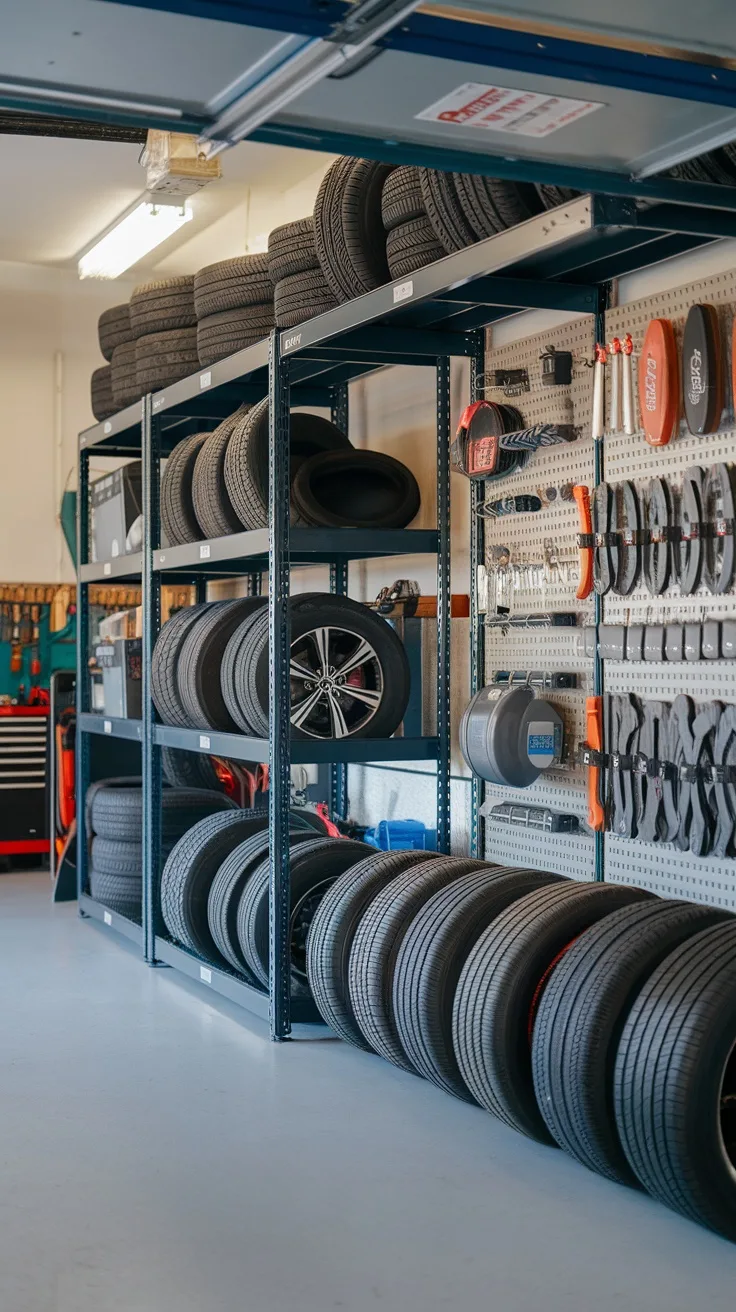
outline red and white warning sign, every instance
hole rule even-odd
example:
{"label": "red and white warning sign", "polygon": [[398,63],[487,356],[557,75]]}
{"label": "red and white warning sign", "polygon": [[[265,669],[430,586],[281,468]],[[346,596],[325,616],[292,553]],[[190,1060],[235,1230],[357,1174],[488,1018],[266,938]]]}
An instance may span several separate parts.
{"label": "red and white warning sign", "polygon": [[544,137],[567,126],[578,119],[604,106],[602,102],[593,102],[529,91],[469,82],[462,85],[418,114],[415,118],[532,137]]}

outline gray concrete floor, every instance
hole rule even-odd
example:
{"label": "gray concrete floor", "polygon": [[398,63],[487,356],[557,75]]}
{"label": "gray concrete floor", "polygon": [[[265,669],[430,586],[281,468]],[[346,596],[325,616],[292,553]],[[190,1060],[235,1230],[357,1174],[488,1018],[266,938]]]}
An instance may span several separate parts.
{"label": "gray concrete floor", "polygon": [[331,1309],[454,1312],[586,1312],[733,1309],[736,1284],[736,1249],[650,1200],[593,1176],[557,1151],[540,1147],[496,1123],[492,1117],[335,1040],[270,1045],[262,1029],[166,970],[146,969],[129,946],[77,917],[75,906],[51,906],[47,875],[0,876],[0,1309],[4,1312],[327,1312]]}

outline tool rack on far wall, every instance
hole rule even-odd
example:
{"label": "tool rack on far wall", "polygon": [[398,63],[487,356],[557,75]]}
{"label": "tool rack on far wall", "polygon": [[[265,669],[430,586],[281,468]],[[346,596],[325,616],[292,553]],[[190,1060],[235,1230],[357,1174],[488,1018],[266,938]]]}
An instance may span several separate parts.
{"label": "tool rack on far wall", "polygon": [[[438,850],[449,850],[450,692],[450,358],[470,357],[473,395],[481,396],[485,361],[484,327],[530,307],[593,315],[597,332],[610,279],[736,232],[733,197],[719,187],[697,188],[701,202],[707,190],[712,209],[672,203],[673,185],[685,200],[689,184],[666,182],[661,203],[641,208],[626,199],[583,196],[343,305],[296,328],[282,332],[142,400],[79,435],[79,508],[89,506],[89,457],[142,458],[144,531],[142,552],[90,564],[88,514],[78,515],[78,633],[77,708],[78,888],[80,912],[135,940],[149,964],[165,963],[269,1020],[274,1038],[287,1038],[293,1023],[318,1019],[311,1003],[290,997],[288,823],[291,763],[330,763],[333,809],[339,817],[346,813],[348,763],[436,759]],[[423,553],[437,555],[437,736],[315,742],[289,739],[289,584],[292,567],[328,563],[332,591],[346,593],[350,560]],[[160,861],[161,748],[165,746],[244,760],[269,760],[270,906],[270,996],[200,959],[166,937],[159,906]],[[335,422],[347,428],[349,382],[385,365],[420,364],[435,369],[437,384],[437,530],[332,530],[289,527],[289,405],[330,406]],[[158,722],[151,696],[151,659],[160,624],[161,583],[195,584],[198,599],[204,599],[208,580],[247,575],[252,591],[268,580],[271,681],[269,739],[169,727]],[[269,528],[168,548],[160,542],[160,463],[183,436],[213,426],[244,402],[269,397]],[[90,778],[90,736],[97,734],[140,743],[143,787],[143,906],[140,926],[97,903],[86,892],[87,847],[83,801]],[[143,720],[112,720],[90,710],[88,588],[94,582],[141,580],[143,593]],[[485,682],[484,625],[478,606],[476,579],[485,551],[483,521],[473,514],[471,548],[471,692]],[[480,814],[481,788],[474,782],[472,804],[473,850],[488,853]],[[482,483],[470,490],[474,510],[484,497]],[[598,449],[591,477],[602,477]],[[599,689],[601,672],[596,658],[594,678]]]}

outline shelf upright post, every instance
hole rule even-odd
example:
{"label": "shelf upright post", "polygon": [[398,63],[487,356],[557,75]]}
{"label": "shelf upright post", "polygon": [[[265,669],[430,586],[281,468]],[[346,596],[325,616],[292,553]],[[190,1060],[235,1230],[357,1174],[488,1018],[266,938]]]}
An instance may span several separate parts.
{"label": "shelf upright post", "polygon": [[160,545],[160,487],[161,431],[160,419],[152,414],[151,397],[150,393],[143,398],[142,439],[142,493],[144,522],[142,560],[142,602],[143,606],[142,643],[142,803],[143,815],[142,838],[143,936],[144,957],[149,964],[155,963],[155,938],[158,927],[161,847],[161,800],[162,782],[161,749],[153,740],[154,710],[152,695],[152,656],[161,621],[161,593],[160,574],[153,571],[153,555]]}
{"label": "shelf upright post", "polygon": [[450,357],[438,357],[436,369],[437,502],[438,549],[437,558],[437,727],[438,745],[437,768],[437,852],[449,854],[451,837],[450,792],[451,741],[451,678],[451,546],[450,469]]}
{"label": "shelf upright post", "polygon": [[[90,677],[88,666],[89,648],[89,584],[82,582],[82,566],[88,562],[89,545],[89,450],[80,443],[78,459],[78,477],[76,543],[77,569],[76,597],[77,607],[76,696],[77,716],[91,710]],[[76,843],[77,897],[79,903],[87,885],[87,838],[85,818],[85,802],[90,773],[90,736],[77,727],[75,756],[76,768],[76,811],[77,839]]]}
{"label": "shelf upright post", "polygon": [[274,329],[270,338],[269,361],[269,671],[269,960],[271,1038],[276,1041],[287,1039],[291,1032],[290,957],[290,877],[289,844],[291,699],[290,680],[290,625],[289,602],[290,566],[290,494],[289,417],[290,411],[289,360],[281,357],[279,332]]}
{"label": "shelf upright post", "polygon": [[[330,781],[330,805],[333,818],[346,820],[348,813],[348,766],[344,763],[331,763],[329,767]],[[331,420],[343,433],[348,434],[349,414],[348,385],[344,383],[332,389]],[[330,593],[346,597],[348,590],[348,561],[344,558],[337,558],[330,563]]]}
{"label": "shelf upright post", "polygon": [[[595,341],[604,345],[606,338],[605,312],[609,305],[611,289],[610,283],[604,283],[598,287],[597,302],[595,318]],[[594,879],[598,882],[604,881],[605,875],[605,837],[603,832],[596,830],[595,837],[594,862]],[[604,466],[604,443],[599,439],[594,442],[594,455],[593,484],[594,488],[605,479]],[[599,654],[598,643],[594,643],[593,692],[595,696],[603,696],[603,662]],[[603,600],[601,594],[594,590],[594,616],[595,632],[598,632],[599,626],[603,621]]]}
{"label": "shelf upright post", "polygon": [[[478,582],[479,566],[485,563],[484,520],[477,512],[484,499],[484,484],[482,480],[470,480],[471,534],[470,555],[470,696],[474,696],[483,685],[485,678],[485,636],[484,617],[479,609]],[[471,789],[471,856],[485,857],[485,821],[481,814],[485,791],[483,781],[473,774]],[[485,332],[481,329],[475,334],[477,341],[476,349],[470,361],[470,372],[471,396],[473,401],[483,399],[485,364]]]}

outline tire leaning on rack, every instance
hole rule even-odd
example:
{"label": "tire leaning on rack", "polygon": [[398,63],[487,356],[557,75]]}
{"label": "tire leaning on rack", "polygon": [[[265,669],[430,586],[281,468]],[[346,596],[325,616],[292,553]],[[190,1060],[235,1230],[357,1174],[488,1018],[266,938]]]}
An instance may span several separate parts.
{"label": "tire leaning on rack", "polygon": [[380,452],[351,450],[326,452],[303,462],[295,476],[292,487],[293,506],[307,525],[333,527],[404,528],[414,519],[420,508],[420,491],[414,475],[402,462]]}
{"label": "tire leaning on rack", "polygon": [[169,545],[180,545],[201,540],[201,531],[193,503],[193,480],[198,456],[211,435],[207,433],[197,433],[179,442],[166,461],[161,486],[161,523]]}
{"label": "tire leaning on rack", "polygon": [[424,208],[435,236],[447,255],[466,248],[477,240],[477,236],[467,219],[456,190],[454,175],[429,168],[418,168],[418,175]]}
{"label": "tire leaning on rack", "polygon": [[211,603],[199,603],[178,611],[162,626],[153,649],[151,685],[152,698],[163,723],[176,727],[184,728],[188,727],[187,715],[179,694],[177,673],[180,650],[189,630]]}
{"label": "tire leaning on rack", "polygon": [[[306,946],[311,921],[319,902],[331,884],[350,867],[371,851],[367,844],[351,840],[316,837],[299,844],[290,850],[290,887],[291,891],[290,920],[292,977],[299,991],[307,991]],[[241,951],[249,968],[265,988],[269,982],[269,862],[267,858],[253,872],[245,887],[238,909],[237,930]]]}
{"label": "tire leaning on rack", "polygon": [[337,302],[343,303],[386,283],[390,278],[385,251],[385,233],[381,216],[381,196],[384,184],[393,166],[367,160],[341,157],[331,165],[324,177],[316,199],[314,213],[315,240],[318,259],[327,282]]}
{"label": "tire leaning on rack", "polygon": [[394,852],[376,851],[345,871],[326,892],[312,920],[307,943],[307,974],[314,1000],[323,1019],[341,1038],[364,1050],[371,1050],[356,1021],[349,995],[349,958],[352,945],[361,918],[375,896],[404,871],[429,859],[431,855],[423,851],[402,850]]}
{"label": "tire leaning on rack", "polygon": [[250,407],[245,403],[233,414],[229,416],[212,432],[199,450],[195,463],[192,481],[192,506],[202,535],[206,540],[242,531],[243,526],[230,501],[224,479],[224,469],[227,447],[234,428],[248,412]]}

